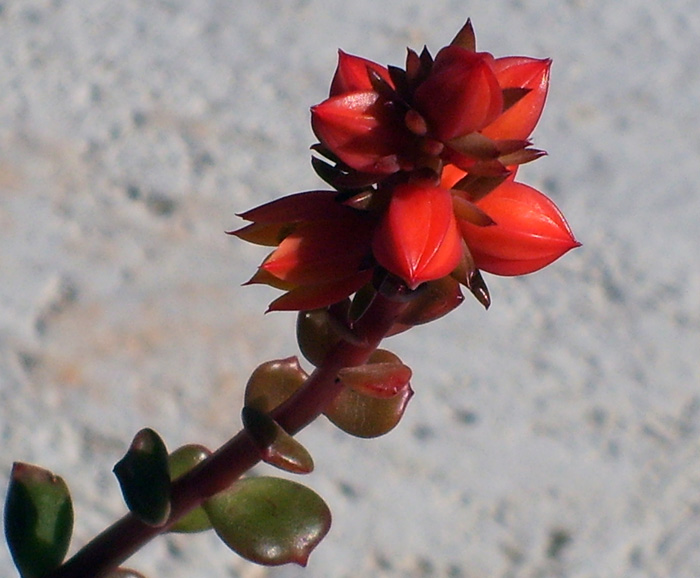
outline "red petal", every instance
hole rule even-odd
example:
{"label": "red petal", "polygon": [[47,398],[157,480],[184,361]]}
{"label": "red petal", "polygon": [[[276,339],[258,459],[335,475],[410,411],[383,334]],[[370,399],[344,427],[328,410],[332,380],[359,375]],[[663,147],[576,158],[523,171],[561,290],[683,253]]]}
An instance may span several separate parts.
{"label": "red petal", "polygon": [[243,219],[259,223],[288,223],[300,221],[331,219],[346,217],[348,210],[335,200],[337,191],[310,191],[290,195],[280,198],[247,211],[238,215]]}
{"label": "red petal", "polygon": [[353,215],[343,220],[314,222],[301,225],[281,242],[279,246],[262,265],[262,269],[282,280],[301,285],[326,283],[352,276],[361,270],[370,253],[370,238],[372,227],[372,221],[364,215]]}
{"label": "red petal", "polygon": [[493,69],[493,57],[487,53],[474,53],[458,46],[449,46],[439,51],[430,75],[418,88],[415,95],[415,102],[420,113],[427,119],[435,137],[443,142],[481,129],[496,119],[503,109],[503,100],[502,91]]}
{"label": "red petal", "polygon": [[403,126],[402,120],[395,112],[392,105],[372,91],[363,91],[332,97],[312,108],[312,128],[321,143],[353,169],[364,172],[376,174],[390,174],[399,170],[397,157],[406,145],[406,136],[408,132]]}
{"label": "red petal", "polygon": [[524,57],[508,57],[495,60],[494,68],[501,88],[525,88],[531,91],[522,98],[481,131],[483,134],[494,139],[527,139],[534,129],[540,117],[545,104],[549,85],[549,73],[551,65],[551,60],[547,59],[542,60]]}
{"label": "red petal", "polygon": [[373,271],[369,270],[341,280],[323,284],[301,286],[286,293],[272,302],[267,311],[305,311],[322,308],[341,301],[358,290],[371,280]]}
{"label": "red petal", "polygon": [[561,212],[550,199],[535,189],[521,183],[506,181],[476,204],[496,222],[494,226],[480,227],[464,221],[459,221],[459,228],[469,248],[477,268],[494,274],[509,276],[531,273],[551,263],[568,251],[580,245],[575,239]]}
{"label": "red petal", "polygon": [[358,91],[371,91],[373,87],[369,79],[368,72],[368,68],[374,71],[388,83],[393,86],[390,76],[386,67],[374,62],[358,56],[351,55],[339,50],[338,53],[338,65],[331,84],[330,92],[330,96],[335,96]]}
{"label": "red petal", "polygon": [[411,288],[417,287],[420,283],[440,278],[450,273],[458,264],[462,250],[461,243],[453,211],[451,194],[448,190],[416,184],[403,184],[395,188],[388,208],[374,236],[372,247],[377,261],[388,270],[405,280]]}

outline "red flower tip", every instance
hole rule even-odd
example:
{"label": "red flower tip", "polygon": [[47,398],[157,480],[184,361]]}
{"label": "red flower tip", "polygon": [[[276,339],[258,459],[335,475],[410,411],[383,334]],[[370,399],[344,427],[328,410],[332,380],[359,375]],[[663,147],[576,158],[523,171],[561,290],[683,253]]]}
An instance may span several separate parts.
{"label": "red flower tip", "polygon": [[494,139],[527,139],[534,129],[540,117],[545,104],[549,86],[549,76],[551,65],[551,59],[537,59],[526,57],[507,57],[496,59],[494,63],[495,74],[502,89],[527,89],[527,93],[510,107],[505,110],[496,120],[483,129],[482,133]]}
{"label": "red flower tip", "polygon": [[358,91],[372,91],[373,87],[368,74],[368,69],[372,70],[388,83],[393,86],[390,76],[386,67],[367,59],[349,54],[339,50],[338,53],[338,65],[331,84],[330,91],[330,96],[335,96]]}
{"label": "red flower tip", "polygon": [[518,182],[506,181],[475,204],[495,221],[495,226],[481,227],[465,221],[459,221],[459,229],[470,250],[476,267],[490,273],[506,276],[522,275],[536,271],[548,265],[573,248],[580,246],[560,211],[550,199],[535,189]]}
{"label": "red flower tip", "polygon": [[503,94],[494,70],[494,59],[490,54],[473,52],[455,45],[443,48],[437,55],[430,76],[416,89],[415,100],[417,109],[426,118],[435,138],[446,141],[480,130],[496,119],[503,110]]}
{"label": "red flower tip", "polygon": [[372,245],[375,258],[384,268],[403,279],[411,289],[424,282],[437,279],[449,274],[458,265],[462,252],[461,242],[453,211],[452,196],[448,190],[420,184],[403,184],[395,187],[388,207],[374,235]]}

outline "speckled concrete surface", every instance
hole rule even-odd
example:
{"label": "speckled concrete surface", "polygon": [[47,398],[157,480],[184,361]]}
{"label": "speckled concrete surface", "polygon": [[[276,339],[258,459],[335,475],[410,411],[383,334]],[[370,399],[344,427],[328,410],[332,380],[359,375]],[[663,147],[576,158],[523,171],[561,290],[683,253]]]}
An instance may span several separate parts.
{"label": "speckled concrete surface", "polygon": [[[550,99],[534,141],[551,155],[522,170],[523,179],[547,192],[563,209],[583,246],[546,271],[523,279],[488,279],[494,303],[487,313],[471,300],[445,319],[388,342],[414,369],[416,395],[399,429],[371,442],[351,439],[321,421],[300,435],[318,464],[308,482],[328,500],[335,525],[306,568],[260,569],[240,560],[209,535],[158,539],[130,561],[151,577],[421,577],[694,578],[700,566],[700,271],[696,257],[700,243],[700,117],[700,10],[695,2],[495,0],[489,2],[198,0],[8,0],[0,3],[0,339],[0,481],[4,487],[12,460],[40,463],[65,477],[74,493],[77,515],[74,548],[122,514],[123,506],[111,469],[135,431],[147,425],[160,431],[171,448],[193,440],[216,447],[237,429],[243,383],[258,362],[295,353],[291,314],[261,314],[274,291],[241,287],[265,253],[222,234],[238,224],[235,213],[281,194],[319,186],[309,166],[308,107],[325,97],[338,47],[386,63],[402,63],[405,46],[440,48],[470,15],[474,19],[480,48],[498,55],[519,54],[554,58]],[[0,547],[0,576],[14,576],[6,549]]]}

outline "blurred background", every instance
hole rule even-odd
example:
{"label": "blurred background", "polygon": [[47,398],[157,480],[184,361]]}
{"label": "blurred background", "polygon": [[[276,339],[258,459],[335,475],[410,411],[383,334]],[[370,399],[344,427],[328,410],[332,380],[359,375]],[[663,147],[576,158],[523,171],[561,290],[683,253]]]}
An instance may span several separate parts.
{"label": "blurred background", "polygon": [[[487,313],[471,298],[446,318],[385,343],[413,368],[415,396],[399,428],[379,440],[354,440],[321,419],[299,436],[315,457],[316,472],[304,479],[330,504],[335,519],[330,534],[312,555],[308,567],[259,568],[240,559],[210,534],[158,538],[128,563],[149,576],[225,578],[476,577],[694,577],[700,564],[700,276],[697,257],[700,240],[700,112],[700,10],[693,0],[657,3],[640,0],[599,1],[299,0],[6,0],[0,4],[0,482],[4,489],[13,460],[40,464],[67,479],[77,508],[74,550],[125,512],[112,468],[140,427],[159,430],[171,449],[192,441],[216,447],[238,430],[243,387],[251,371],[264,360],[296,354],[292,313],[262,315],[275,290],[242,286],[267,252],[224,235],[241,224],[235,214],[279,195],[321,187],[310,166],[309,107],[325,99],[339,48],[382,63],[402,65],[406,47],[440,49],[471,16],[481,51],[554,59],[549,100],[533,140],[550,155],[521,169],[519,178],[547,193],[562,209],[583,246],[542,272],[516,279],[487,278],[494,303]],[[0,547],[0,576],[14,576],[6,547]]]}

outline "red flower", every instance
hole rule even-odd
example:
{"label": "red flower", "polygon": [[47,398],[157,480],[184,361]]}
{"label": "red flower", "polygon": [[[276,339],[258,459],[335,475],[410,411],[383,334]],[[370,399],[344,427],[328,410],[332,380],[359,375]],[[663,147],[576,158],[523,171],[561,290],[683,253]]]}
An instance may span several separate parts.
{"label": "red flower", "polygon": [[389,205],[373,238],[372,245],[375,257],[382,266],[404,280],[410,288],[414,289],[421,283],[449,275],[457,265],[462,254],[462,247],[453,210],[452,197],[449,190],[418,184],[403,184],[394,188]]}
{"label": "red flower", "polygon": [[270,305],[270,310],[309,310],[328,306],[349,296],[370,280],[372,275],[371,238],[376,220],[372,214],[347,207],[336,201],[337,193],[332,191],[314,191],[287,196],[244,213],[240,216],[254,223],[232,233],[241,238],[258,244],[278,246],[265,260],[249,283],[263,283],[288,291]]}
{"label": "red flower", "polygon": [[511,181],[506,181],[475,204],[492,218],[496,224],[482,228],[464,220],[458,221],[459,229],[470,251],[476,268],[498,275],[511,276],[531,273],[548,265],[570,250],[579,246],[562,214],[550,199],[535,189],[524,184]]}

